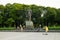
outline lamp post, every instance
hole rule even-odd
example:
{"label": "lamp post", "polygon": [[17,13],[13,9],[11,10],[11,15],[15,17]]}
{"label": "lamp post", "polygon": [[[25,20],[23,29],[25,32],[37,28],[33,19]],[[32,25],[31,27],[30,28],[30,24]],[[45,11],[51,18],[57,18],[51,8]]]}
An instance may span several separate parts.
{"label": "lamp post", "polygon": [[[47,34],[48,30],[47,23],[47,18],[46,20],[46,26],[44,27],[46,34],[44,35],[49,35]],[[41,16],[42,17],[44,17],[45,13],[47,13],[47,11],[45,10],[43,10]]]}
{"label": "lamp post", "polygon": [[[41,18],[45,17],[43,16],[48,12],[46,10],[42,10],[41,13]],[[43,20],[44,19],[42,19],[42,20]]]}
{"label": "lamp post", "polygon": [[47,11],[46,10],[42,10],[41,18],[42,17],[44,17],[44,15]]}

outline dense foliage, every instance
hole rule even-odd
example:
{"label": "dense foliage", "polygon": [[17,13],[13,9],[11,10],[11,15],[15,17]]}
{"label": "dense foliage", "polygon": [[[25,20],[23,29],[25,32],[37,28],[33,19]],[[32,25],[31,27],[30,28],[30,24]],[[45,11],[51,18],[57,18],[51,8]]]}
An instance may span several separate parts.
{"label": "dense foliage", "polygon": [[[46,25],[60,25],[60,9],[53,8],[49,7],[46,7],[34,5],[28,5],[15,3],[13,4],[7,3],[9,4],[4,5],[6,6],[0,5],[0,27],[10,27],[8,26],[13,27],[17,24],[18,25],[22,24],[20,25],[25,25],[25,21],[28,19],[26,17],[28,9],[30,8],[32,11],[32,19],[31,19],[33,22],[35,27],[40,25],[40,24],[44,25],[48,24]],[[47,11],[44,15],[42,18],[41,15],[43,12],[41,11],[46,10]]]}

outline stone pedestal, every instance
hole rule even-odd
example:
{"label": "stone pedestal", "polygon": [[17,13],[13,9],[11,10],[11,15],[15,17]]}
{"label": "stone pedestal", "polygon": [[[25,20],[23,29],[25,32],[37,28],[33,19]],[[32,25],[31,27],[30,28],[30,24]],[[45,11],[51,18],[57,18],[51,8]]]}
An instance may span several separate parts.
{"label": "stone pedestal", "polygon": [[29,29],[34,29],[34,26],[32,21],[26,21],[26,28]]}

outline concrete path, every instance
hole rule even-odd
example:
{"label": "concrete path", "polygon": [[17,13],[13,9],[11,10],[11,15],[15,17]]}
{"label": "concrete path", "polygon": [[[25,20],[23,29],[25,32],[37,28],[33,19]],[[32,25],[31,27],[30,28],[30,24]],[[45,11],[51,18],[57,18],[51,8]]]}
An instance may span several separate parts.
{"label": "concrete path", "polygon": [[56,32],[51,33],[53,32],[50,32],[47,34],[49,35],[42,35],[46,33],[42,32],[0,32],[0,40],[60,40],[60,33]]}

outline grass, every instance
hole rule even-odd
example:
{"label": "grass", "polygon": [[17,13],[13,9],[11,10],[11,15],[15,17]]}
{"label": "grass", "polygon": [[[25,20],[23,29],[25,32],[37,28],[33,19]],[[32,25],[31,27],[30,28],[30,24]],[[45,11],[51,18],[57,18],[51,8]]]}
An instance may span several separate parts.
{"label": "grass", "polygon": [[[49,30],[60,30],[60,26],[48,26]],[[0,30],[14,30],[16,28],[14,27],[0,27]]]}
{"label": "grass", "polygon": [[49,26],[49,28],[48,26],[49,30],[60,30],[60,26]]}
{"label": "grass", "polygon": [[1,26],[0,30],[14,30],[16,28],[14,27],[4,27],[2,28]]}

